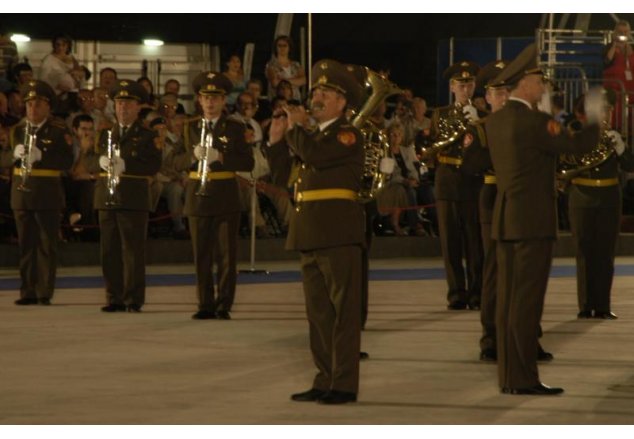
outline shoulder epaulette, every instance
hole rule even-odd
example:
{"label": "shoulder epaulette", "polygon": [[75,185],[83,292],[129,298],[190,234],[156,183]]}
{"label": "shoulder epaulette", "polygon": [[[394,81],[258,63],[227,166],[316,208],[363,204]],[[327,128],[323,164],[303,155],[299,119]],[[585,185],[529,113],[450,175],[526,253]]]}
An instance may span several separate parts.
{"label": "shoulder epaulette", "polygon": [[48,119],[49,124],[57,128],[67,128],[67,126],[64,120],[58,117],[53,116]]}

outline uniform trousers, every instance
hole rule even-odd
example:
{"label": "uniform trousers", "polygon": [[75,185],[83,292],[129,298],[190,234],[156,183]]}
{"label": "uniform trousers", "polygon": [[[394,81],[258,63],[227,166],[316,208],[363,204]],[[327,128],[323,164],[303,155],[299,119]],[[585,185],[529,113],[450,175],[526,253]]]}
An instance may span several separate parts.
{"label": "uniform trousers", "polygon": [[480,220],[481,236],[484,255],[483,266],[481,300],[481,311],[480,315],[483,332],[480,342],[480,346],[481,350],[489,349],[496,350],[496,326],[495,321],[497,293],[497,266],[496,241],[491,238],[491,220],[494,202],[497,191],[496,185],[490,184],[486,184],[481,188],[479,205],[480,209]]}
{"label": "uniform trousers", "polygon": [[376,199],[373,198],[369,201],[368,201],[363,204],[365,212],[365,246],[361,249],[362,255],[362,279],[361,302],[361,326],[364,330],[367,321],[369,302],[369,256],[373,235],[373,224],[375,217],[379,214]]}
{"label": "uniform trousers", "polygon": [[529,388],[540,383],[537,366],[538,342],[540,331],[540,323],[551,264],[554,240],[550,239],[497,242],[498,281],[496,319],[497,327],[498,375],[500,387],[518,389]]}
{"label": "uniform trousers", "polygon": [[148,222],[148,211],[117,210],[99,210],[99,221],[101,236],[101,254],[102,268],[106,286],[107,304],[112,305],[143,305],[145,301],[145,261],[146,241]]}
{"label": "uniform trousers", "polygon": [[14,215],[18,236],[18,243],[20,256],[19,265],[21,280],[20,297],[30,299],[49,299],[53,297],[56,275],[58,239],[61,212],[57,210],[15,210]]}
{"label": "uniform trousers", "polygon": [[[482,246],[478,214],[478,205],[476,200],[470,201],[459,201],[437,200],[436,204],[438,216],[440,241],[449,290],[447,296],[448,302],[459,301],[466,303],[479,303],[481,291],[482,273]],[[464,256],[466,260],[466,277],[462,261]]]}
{"label": "uniform trousers", "polygon": [[313,383],[313,388],[325,391],[331,389],[358,394],[359,380],[359,364],[361,315],[359,311],[361,307],[361,246],[355,245],[344,246],[301,252],[301,264],[307,315],[309,324],[310,344],[313,359],[318,371]]}
{"label": "uniform trousers", "polygon": [[610,300],[614,269],[614,262],[616,245],[620,224],[620,206],[601,208],[570,208],[570,220],[572,235],[576,250],[577,280],[578,304],[580,311],[594,311],[605,312],[610,311]]}
{"label": "uniform trousers", "polygon": [[[189,216],[189,221],[197,279],[197,296],[199,303],[199,310],[212,312],[219,311],[230,311],[234,301],[237,277],[237,242],[240,212],[227,214],[211,216]],[[214,300],[214,286],[213,267],[215,263],[217,267],[218,283],[217,289],[218,293]]]}

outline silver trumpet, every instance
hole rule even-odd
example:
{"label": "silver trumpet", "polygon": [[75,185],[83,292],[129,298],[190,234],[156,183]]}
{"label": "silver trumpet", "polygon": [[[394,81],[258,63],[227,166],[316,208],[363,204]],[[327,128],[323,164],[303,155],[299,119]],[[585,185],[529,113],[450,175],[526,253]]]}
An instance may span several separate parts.
{"label": "silver trumpet", "polygon": [[116,207],[120,205],[120,203],[117,190],[120,179],[115,173],[114,164],[114,157],[120,157],[120,149],[117,144],[112,141],[112,130],[107,130],[107,157],[109,161],[107,172],[107,178],[106,206],[111,207]]}
{"label": "silver trumpet", "polygon": [[17,189],[23,192],[31,192],[31,189],[27,185],[28,180],[32,172],[32,167],[31,158],[32,152],[37,140],[37,134],[31,132],[31,125],[27,120],[25,128],[24,140],[25,152],[24,156],[21,161],[20,172],[21,178],[21,182]]}
{"label": "silver trumpet", "polygon": [[203,149],[203,158],[198,163],[198,168],[197,170],[201,180],[199,188],[195,195],[200,196],[209,196],[206,190],[207,188],[209,169],[208,164],[208,156],[210,151],[213,146],[213,133],[209,133],[207,129],[207,121],[202,118],[201,137],[201,145]]}

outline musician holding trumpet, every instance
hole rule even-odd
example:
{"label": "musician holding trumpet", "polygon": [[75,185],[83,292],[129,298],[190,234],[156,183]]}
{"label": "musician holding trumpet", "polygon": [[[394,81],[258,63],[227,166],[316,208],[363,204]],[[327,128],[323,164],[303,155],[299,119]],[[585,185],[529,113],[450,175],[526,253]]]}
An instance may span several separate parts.
{"label": "musician holding trumpet", "polygon": [[141,105],[147,101],[147,91],[134,80],[118,80],[108,93],[115,103],[116,125],[111,129],[98,132],[95,150],[87,158],[88,171],[99,175],[95,188],[94,207],[98,211],[101,239],[101,263],[106,286],[107,305],[100,309],[104,312],[140,312],[145,302],[145,249],[149,212],[152,208],[150,193],[150,178],[159,171],[161,164],[161,152],[157,145],[154,131],[143,127],[138,118]]}
{"label": "musician holding trumpet", "polygon": [[25,84],[21,90],[22,97],[26,104],[26,117],[11,129],[10,139],[16,164],[12,181],[11,194],[11,205],[16,223],[20,260],[19,265],[21,278],[20,299],[15,301],[15,305],[49,305],[54,292],[56,273],[58,234],[60,225],[61,211],[64,207],[64,194],[60,176],[62,171],[69,170],[73,162],[72,139],[64,122],[51,116],[51,109],[56,103],[55,91],[47,84],[41,81],[35,80]]}
{"label": "musician holding trumpet", "polygon": [[[577,166],[566,170],[564,175],[570,183],[569,190],[569,214],[573,241],[576,249],[577,287],[579,311],[578,318],[617,319],[616,315],[611,311],[610,300],[616,245],[619,232],[622,206],[622,196],[619,181],[619,170],[634,172],[634,158],[631,151],[627,149],[620,134],[609,126],[615,102],[615,93],[609,89],[605,91],[605,107],[600,139],[592,152],[574,157]],[[585,122],[585,114],[582,101],[577,106],[576,113],[581,122]]]}
{"label": "musician holding trumpet", "polygon": [[[231,81],[225,75],[215,72],[203,72],[194,78],[192,85],[203,114],[187,122],[184,128],[184,145],[192,155],[192,168],[185,190],[186,195],[184,213],[188,217],[192,242],[197,281],[198,311],[191,317],[196,320],[218,319],[229,320],[231,308],[234,301],[237,277],[237,241],[241,206],[236,171],[250,172],[254,165],[252,149],[246,142],[244,124],[227,118],[223,111],[227,96],[233,88]],[[218,281],[216,295],[213,274],[213,264],[217,264]]]}

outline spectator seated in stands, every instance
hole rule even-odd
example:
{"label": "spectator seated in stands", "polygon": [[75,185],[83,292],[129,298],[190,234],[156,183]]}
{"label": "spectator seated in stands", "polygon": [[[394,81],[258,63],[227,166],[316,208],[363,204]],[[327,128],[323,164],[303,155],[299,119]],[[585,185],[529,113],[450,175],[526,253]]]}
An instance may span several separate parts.
{"label": "spectator seated in stands", "polygon": [[9,129],[0,124],[0,242],[17,242],[17,233],[15,227],[15,223],[13,219],[13,212],[10,206],[11,176],[14,162],[13,159],[13,152],[9,140]]}
{"label": "spectator seated in stands", "polygon": [[96,218],[93,207],[94,187],[97,176],[88,171],[86,163],[87,157],[94,148],[96,131],[93,119],[88,114],[79,114],[72,120],[73,148],[74,161],[68,176],[64,179],[66,194],[66,206],[68,217],[68,223],[71,227],[71,233],[67,233],[66,237],[76,237],[83,241],[98,241],[98,230],[96,226]]}
{"label": "spectator seated in stands", "polygon": [[[388,181],[376,194],[378,209],[381,215],[389,215],[392,229],[396,235],[426,235],[420,221],[416,208],[416,189],[419,184],[419,174],[413,164],[418,161],[413,146],[403,146],[403,127],[400,123],[396,122],[388,127],[388,134],[390,149],[388,156],[381,161],[381,171],[389,174]],[[404,210],[408,230],[401,228],[401,215]]]}
{"label": "spectator seated in stands", "polygon": [[181,138],[168,131],[167,121],[160,115],[149,122],[149,128],[155,130],[158,135],[157,146],[162,150],[162,166],[153,183],[154,207],[158,204],[159,197],[166,200],[168,211],[171,217],[172,229],[172,236],[176,239],[189,239],[189,233],[186,229],[183,217],[184,195],[184,189],[186,181],[186,172],[191,163],[191,158],[186,150]]}

